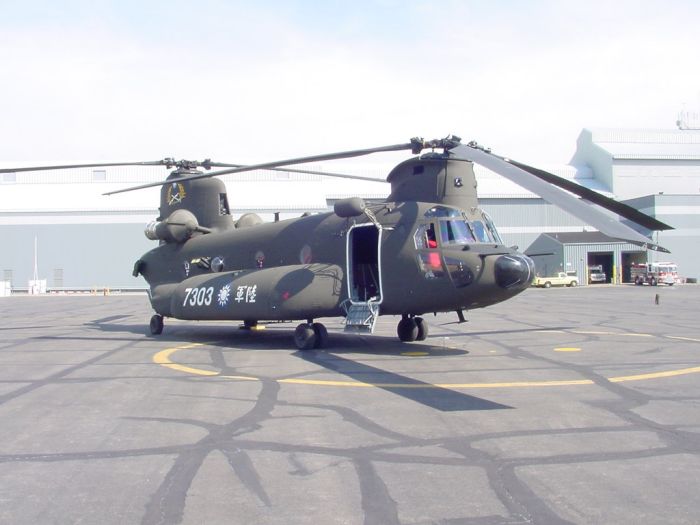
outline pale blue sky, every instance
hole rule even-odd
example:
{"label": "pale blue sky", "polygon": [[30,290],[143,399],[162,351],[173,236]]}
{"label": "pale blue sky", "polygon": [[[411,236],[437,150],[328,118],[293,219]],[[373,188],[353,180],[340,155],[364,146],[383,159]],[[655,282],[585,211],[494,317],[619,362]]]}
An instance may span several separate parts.
{"label": "pale blue sky", "polygon": [[252,2],[222,1],[122,1],[0,2],[0,101],[2,112],[0,161],[28,161],[120,159],[136,160],[175,156],[245,162],[400,142],[418,134],[429,138],[453,133],[488,144],[497,152],[529,163],[564,164],[571,158],[578,134],[583,127],[625,127],[672,128],[680,109],[700,110],[700,72],[698,66],[700,3],[689,1],[663,2],[470,1]]}

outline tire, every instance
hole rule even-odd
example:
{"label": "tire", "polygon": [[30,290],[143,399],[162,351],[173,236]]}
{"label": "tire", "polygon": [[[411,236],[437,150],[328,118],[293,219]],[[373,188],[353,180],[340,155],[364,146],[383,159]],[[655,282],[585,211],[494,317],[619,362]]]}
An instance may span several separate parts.
{"label": "tire", "polygon": [[651,286],[657,286],[658,284],[656,279],[654,278],[652,278],[651,282]]}
{"label": "tire", "polygon": [[397,334],[400,340],[404,342],[412,342],[416,340],[418,336],[419,331],[417,323],[415,319],[406,317],[401,320],[398,324],[397,329]]}
{"label": "tire", "polygon": [[149,328],[151,335],[159,335],[162,333],[164,325],[163,316],[159,315],[160,314],[156,314],[151,317],[149,324]]}
{"label": "tire", "polygon": [[429,325],[424,319],[420,317],[414,318],[418,328],[418,333],[416,337],[416,341],[424,341],[428,337],[429,333]]}
{"label": "tire", "polygon": [[295,344],[300,351],[313,349],[316,342],[316,335],[311,325],[306,323],[302,323],[295,328],[294,339]]}
{"label": "tire", "polygon": [[569,287],[576,287],[578,283],[576,282],[578,281],[572,281],[569,285]]}
{"label": "tire", "polygon": [[548,281],[544,283],[544,288],[549,288],[551,287],[551,283]]}
{"label": "tire", "polygon": [[328,343],[328,333],[326,327],[321,323],[314,323],[310,326],[314,332],[315,336],[314,349],[321,349],[327,347]]}

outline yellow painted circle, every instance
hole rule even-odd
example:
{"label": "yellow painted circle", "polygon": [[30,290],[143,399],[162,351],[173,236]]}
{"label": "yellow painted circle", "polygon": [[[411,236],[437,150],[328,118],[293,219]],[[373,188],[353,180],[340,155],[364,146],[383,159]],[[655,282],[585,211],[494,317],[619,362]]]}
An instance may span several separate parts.
{"label": "yellow painted circle", "polygon": [[[295,378],[274,380],[280,384],[287,384],[325,386],[418,389],[434,388],[461,389],[504,388],[562,386],[587,385],[595,384],[591,379],[567,380],[469,383],[368,383],[357,381],[318,380]],[[178,351],[205,346],[205,343],[193,343],[163,350],[155,354],[152,359],[154,363],[180,372],[196,375],[243,381],[262,381],[257,377],[253,376],[225,375],[213,370],[202,369],[179,364],[172,361],[170,357]],[[648,380],[700,373],[700,366],[687,368],[623,376],[609,377],[608,381],[615,383]],[[649,334],[637,334],[606,332],[595,332],[596,335],[632,336],[641,337],[656,337],[683,341],[700,342],[700,339],[675,336],[656,336]],[[430,355],[426,352],[408,352],[400,354],[405,356]],[[581,348],[559,348],[558,351],[579,351]],[[593,332],[572,331],[569,333],[581,333],[592,334]],[[551,332],[565,333],[562,331],[548,331],[544,330],[542,332]]]}

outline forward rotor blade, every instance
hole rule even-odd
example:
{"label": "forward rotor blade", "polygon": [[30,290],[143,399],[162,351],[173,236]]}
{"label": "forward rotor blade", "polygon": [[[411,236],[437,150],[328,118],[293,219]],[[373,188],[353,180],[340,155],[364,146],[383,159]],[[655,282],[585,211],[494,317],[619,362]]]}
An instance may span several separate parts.
{"label": "forward rotor blade", "polygon": [[162,159],[158,161],[128,162],[108,163],[82,164],[67,165],[45,166],[22,167],[16,168],[6,168],[0,169],[0,173],[10,173],[36,171],[55,170],[65,169],[84,168],[120,166],[153,166],[166,165]]}
{"label": "forward rotor blade", "polygon": [[583,198],[592,203],[600,206],[616,213],[617,214],[650,230],[670,230],[675,228],[645,214],[630,206],[607,197],[587,188],[543,170],[536,168],[508,159],[502,159],[514,165],[547,182],[562,188]]}
{"label": "forward rotor blade", "polygon": [[[367,155],[375,153],[406,150],[415,150],[423,147],[423,141],[415,138],[412,142],[381,147],[347,151],[341,152],[275,161],[210,172],[194,174],[178,178],[176,182],[184,182],[204,178],[255,170],[276,168],[290,165],[355,157]],[[163,182],[150,183],[105,193],[104,195],[109,195],[168,184],[173,181],[164,180]]]}
{"label": "forward rotor blade", "polygon": [[[307,174],[324,176],[338,178],[342,178],[375,182],[381,182],[386,183],[385,179],[374,178],[341,173],[321,171],[286,168],[268,168],[269,170],[279,172],[285,172],[301,174]],[[210,163],[211,166],[216,167],[225,167],[240,168],[245,167],[247,165],[218,163]]]}
{"label": "forward rotor blade", "polygon": [[564,210],[609,236],[620,239],[645,248],[666,253],[671,253],[666,249],[655,244],[649,239],[631,228],[594,208],[591,204],[572,196],[560,189],[502,158],[475,147],[460,144],[450,149],[450,152],[459,158],[477,163],[503,176]]}

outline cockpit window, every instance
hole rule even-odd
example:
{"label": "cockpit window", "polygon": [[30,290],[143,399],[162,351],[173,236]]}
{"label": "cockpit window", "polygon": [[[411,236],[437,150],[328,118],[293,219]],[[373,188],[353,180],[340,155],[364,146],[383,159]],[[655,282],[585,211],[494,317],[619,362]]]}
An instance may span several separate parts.
{"label": "cockpit window", "polygon": [[433,249],[437,248],[437,239],[434,223],[419,225],[414,235],[414,241],[416,249]]}
{"label": "cockpit window", "polygon": [[455,244],[466,244],[475,242],[475,239],[465,220],[459,219],[461,220],[444,220],[440,221],[440,228],[442,244],[444,245]]}
{"label": "cockpit window", "polygon": [[427,218],[432,218],[436,217],[440,218],[449,217],[461,217],[461,212],[457,209],[439,205],[437,205],[429,209],[424,215]]}
{"label": "cockpit window", "polygon": [[490,216],[485,212],[483,212],[483,216],[486,226],[495,242],[499,244],[504,244]]}
{"label": "cockpit window", "polygon": [[471,224],[478,242],[487,243],[493,242],[485,225],[481,220],[475,220],[471,222]]}

